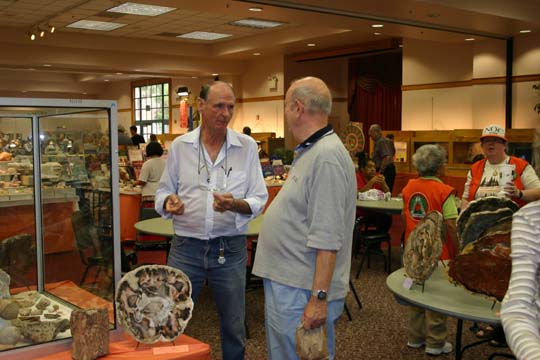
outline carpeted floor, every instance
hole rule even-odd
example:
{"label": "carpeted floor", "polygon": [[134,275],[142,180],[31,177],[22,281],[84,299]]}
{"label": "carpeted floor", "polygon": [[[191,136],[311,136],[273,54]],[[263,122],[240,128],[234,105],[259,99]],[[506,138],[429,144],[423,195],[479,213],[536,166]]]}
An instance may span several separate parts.
{"label": "carpeted floor", "polygon": [[[389,360],[398,359],[413,360],[434,358],[424,354],[423,349],[409,349],[406,345],[407,325],[406,308],[397,304],[385,284],[386,274],[383,270],[382,260],[373,259],[370,270],[365,265],[358,280],[352,279],[362,301],[363,308],[359,309],[351,293],[346,300],[353,318],[350,322],[344,312],[336,326],[336,359],[374,359]],[[187,334],[211,345],[212,351],[212,359],[221,359],[219,332],[219,323],[211,292],[204,289],[187,329]],[[247,292],[247,315],[250,337],[247,341],[246,359],[266,359],[264,324],[264,296],[262,288]],[[486,359],[494,352],[511,353],[508,349],[493,348],[486,343],[467,350],[463,355],[463,359]],[[478,340],[469,329],[473,324],[465,321],[463,331],[463,345],[468,344]],[[448,340],[454,344],[457,320],[449,317],[448,322]],[[395,270],[398,263],[399,247],[393,250]],[[451,353],[437,358],[443,359],[454,359],[456,353]],[[353,276],[359,263],[355,260],[352,266]]]}

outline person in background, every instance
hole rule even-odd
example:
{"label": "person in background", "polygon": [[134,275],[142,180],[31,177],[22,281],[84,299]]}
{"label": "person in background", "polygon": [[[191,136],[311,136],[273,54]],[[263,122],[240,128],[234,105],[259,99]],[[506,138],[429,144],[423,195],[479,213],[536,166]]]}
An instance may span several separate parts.
{"label": "person in background", "polygon": [[[409,236],[420,220],[432,211],[437,211],[443,214],[446,236],[440,260],[447,260],[453,258],[459,252],[459,245],[456,232],[456,219],[458,215],[455,196],[455,190],[450,186],[443,183],[441,179],[445,174],[445,169],[447,158],[446,152],[440,145],[422,145],[413,156],[412,160],[414,168],[418,171],[419,178],[409,180],[408,184],[403,188],[404,216],[406,227],[405,240],[408,241]],[[409,310],[408,347],[419,348],[425,346],[425,352],[429,355],[439,355],[449,353],[453,350],[452,344],[446,340],[447,335],[446,316],[435,312],[411,306]]]}
{"label": "person in background", "polygon": [[154,134],[150,134],[150,142],[158,142],[157,136]]}
{"label": "person in background", "polygon": [[251,136],[251,128],[247,126],[246,125],[243,129],[243,134],[248,135],[246,136]]}
{"label": "person in background", "polygon": [[356,206],[356,186],[354,166],[351,158],[340,139],[328,123],[332,102],[331,94],[326,84],[318,78],[308,77],[293,82],[286,93],[284,114],[287,125],[296,140],[301,143],[296,147],[297,155],[284,185],[265,213],[258,241],[253,273],[263,278],[265,297],[265,318],[268,358],[277,360],[297,358],[295,332],[300,323],[306,330],[326,325],[330,359],[334,359],[334,323],[343,311],[345,298],[349,290],[352,241]]}
{"label": "person in background", "polygon": [[395,149],[393,141],[383,137],[382,134],[382,127],[378,124],[372,124],[369,129],[369,136],[374,142],[374,146],[372,158],[376,164],[376,169],[379,173],[383,174],[390,190],[392,192],[396,175],[396,171],[393,158],[395,154]]}
{"label": "person in background", "polygon": [[511,242],[512,271],[508,289],[502,303],[501,312],[501,320],[508,345],[518,360],[540,359],[540,304],[537,297],[540,292],[540,227],[540,200],[526,205],[513,215]]}
{"label": "person in background", "polygon": [[227,128],[233,115],[236,100],[231,86],[224,82],[216,81],[202,87],[198,102],[198,108],[204,120],[198,128],[175,139],[169,149],[166,167],[156,192],[155,203],[156,211],[165,217],[173,218],[174,236],[168,259],[168,265],[180,269],[190,278],[192,285],[192,297],[195,303],[206,280],[215,300],[220,320],[222,358],[226,360],[243,359],[245,351],[245,294],[247,253],[245,236],[248,222],[263,211],[268,195],[257,153],[257,146],[254,140]]}
{"label": "person in background", "polygon": [[[507,195],[521,206],[528,202],[540,199],[540,181],[533,168],[525,160],[512,156],[506,154],[507,139],[503,128],[497,125],[488,125],[483,131],[481,138],[481,146],[486,158],[471,165],[464,188],[463,197],[461,203],[461,210],[465,209],[468,205],[470,201],[483,197],[490,196],[497,196],[500,190],[500,186],[504,186],[504,190]],[[515,174],[513,182],[505,184],[499,184],[499,176],[501,167],[508,164],[515,166]]]}
{"label": "person in background", "polygon": [[[358,165],[359,169],[356,173],[357,185],[357,192],[364,192],[373,189],[378,189],[385,193],[390,191],[383,175],[376,173],[375,164],[373,160],[367,157],[364,152],[358,153]],[[374,224],[377,232],[383,233],[387,233],[392,223],[392,217],[386,214],[376,213],[363,210],[357,209],[357,217],[361,216],[365,218],[364,222],[368,224]]]}
{"label": "person in background", "polygon": [[145,143],[145,140],[143,136],[137,133],[137,126],[133,125],[131,127],[130,125],[131,140],[133,144],[134,145],[138,147],[140,143]]}
{"label": "person in background", "polygon": [[134,144],[133,143],[130,137],[126,134],[125,127],[122,125],[118,125],[118,145],[121,146],[131,146]]}
{"label": "person in background", "polygon": [[161,158],[163,150],[160,144],[156,142],[150,142],[146,147],[146,154],[147,160],[143,163],[139,177],[139,178],[134,184],[142,186],[142,195],[143,199],[153,200],[161,177],[164,171],[167,162]]}

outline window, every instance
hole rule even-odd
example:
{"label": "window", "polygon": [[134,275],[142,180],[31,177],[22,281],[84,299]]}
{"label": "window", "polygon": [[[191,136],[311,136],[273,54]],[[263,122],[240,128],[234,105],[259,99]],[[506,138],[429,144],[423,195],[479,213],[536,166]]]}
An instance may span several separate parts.
{"label": "window", "polygon": [[169,82],[158,83],[138,86],[134,86],[134,112],[135,124],[139,129],[139,133],[147,139],[149,139],[150,134],[169,134],[170,100],[169,92],[170,86]]}

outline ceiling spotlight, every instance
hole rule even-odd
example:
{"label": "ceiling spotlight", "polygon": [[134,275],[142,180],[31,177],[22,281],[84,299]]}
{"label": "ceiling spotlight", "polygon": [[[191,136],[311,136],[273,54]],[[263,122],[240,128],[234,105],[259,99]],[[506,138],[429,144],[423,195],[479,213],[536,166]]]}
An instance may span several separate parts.
{"label": "ceiling spotlight", "polygon": [[181,97],[183,96],[187,96],[189,95],[189,91],[188,87],[184,86],[180,86],[177,90],[177,96]]}
{"label": "ceiling spotlight", "polygon": [[29,38],[30,36],[30,40],[32,40],[32,41],[36,39],[36,37],[35,33],[31,32]]}
{"label": "ceiling spotlight", "polygon": [[55,26],[50,26],[49,24],[49,29],[50,33],[54,33],[55,31]]}
{"label": "ceiling spotlight", "polygon": [[255,56],[259,56],[262,54],[260,52],[256,52],[252,54]]}
{"label": "ceiling spotlight", "polygon": [[310,47],[314,47],[317,45],[314,43],[308,43],[307,46]]}
{"label": "ceiling spotlight", "polygon": [[262,8],[258,7],[251,7],[247,10],[254,12],[262,12],[263,10]]}
{"label": "ceiling spotlight", "polygon": [[519,32],[523,34],[528,33],[532,32],[530,31],[532,30],[520,30]]}
{"label": "ceiling spotlight", "polygon": [[42,37],[46,36],[45,35],[45,31],[44,30],[40,30],[39,36]]}
{"label": "ceiling spotlight", "polygon": [[373,35],[378,36],[382,34],[379,32],[374,32]]}
{"label": "ceiling spotlight", "polygon": [[374,28],[381,28],[385,26],[382,24],[372,24],[371,27]]}
{"label": "ceiling spotlight", "polygon": [[473,41],[476,39],[474,38],[466,38],[463,40],[468,41]]}

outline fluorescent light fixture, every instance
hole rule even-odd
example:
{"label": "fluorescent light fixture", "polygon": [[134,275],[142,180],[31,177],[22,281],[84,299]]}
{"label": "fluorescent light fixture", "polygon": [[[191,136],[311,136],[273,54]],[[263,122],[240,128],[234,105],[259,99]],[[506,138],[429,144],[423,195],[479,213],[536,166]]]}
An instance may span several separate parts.
{"label": "fluorescent light fixture", "polygon": [[228,23],[231,25],[249,27],[261,29],[272,28],[280,26],[285,24],[285,23],[274,21],[267,20],[263,20],[251,18],[246,18],[248,19],[243,19],[235,21]]}
{"label": "fluorescent light fixture", "polygon": [[372,24],[371,27],[374,28],[381,28],[385,26],[382,24]]}
{"label": "fluorescent light fixture", "polygon": [[374,32],[373,35],[378,36],[382,34],[379,32]]}
{"label": "fluorescent light fixture", "polygon": [[259,56],[262,54],[260,52],[256,52],[252,54],[255,56]]}
{"label": "fluorescent light fixture", "polygon": [[314,47],[317,45],[314,43],[308,43],[307,46],[310,47]]}
{"label": "fluorescent light fixture", "polygon": [[215,77],[215,76],[219,76],[219,74],[217,73],[212,73],[211,75]]}
{"label": "fluorescent light fixture", "polygon": [[520,30],[519,32],[523,34],[528,33],[532,32],[530,31],[532,30]]}
{"label": "fluorescent light fixture", "polygon": [[50,64],[43,64],[43,67],[52,67],[52,65]]}
{"label": "fluorescent light fixture", "polygon": [[251,7],[247,10],[254,12],[262,12],[263,10],[262,8],[258,7]]}
{"label": "fluorescent light fixture", "polygon": [[120,5],[107,10],[109,12],[113,12],[126,14],[148,16],[157,16],[169,12],[176,10],[176,8],[171,7],[167,7],[152,5],[131,2],[127,2]]}
{"label": "fluorescent light fixture", "polygon": [[80,20],[73,23],[66,26],[66,27],[83,29],[101,31],[109,31],[117,29],[128,24],[124,24],[111,22],[106,22],[90,20]]}
{"label": "fluorescent light fixture", "polygon": [[179,38],[193,39],[210,41],[211,40],[215,40],[224,38],[232,36],[231,34],[226,34],[210,32],[200,31],[196,31],[192,32],[176,36]]}
{"label": "fluorescent light fixture", "polygon": [[473,41],[476,39],[474,38],[466,38],[463,40],[468,41]]}

